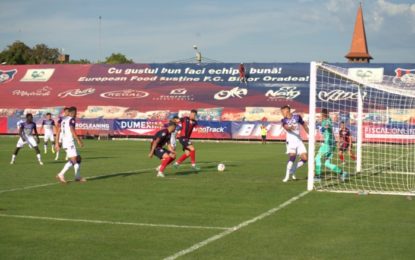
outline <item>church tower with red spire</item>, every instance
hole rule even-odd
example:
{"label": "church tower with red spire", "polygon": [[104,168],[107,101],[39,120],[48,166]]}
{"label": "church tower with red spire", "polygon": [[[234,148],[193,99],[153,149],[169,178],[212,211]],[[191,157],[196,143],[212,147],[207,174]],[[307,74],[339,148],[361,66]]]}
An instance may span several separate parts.
{"label": "church tower with red spire", "polygon": [[363,16],[362,5],[360,4],[357,14],[355,23],[354,30],[351,47],[349,53],[345,56],[348,60],[348,62],[353,63],[369,63],[371,59],[373,59],[368,50],[366,35]]}

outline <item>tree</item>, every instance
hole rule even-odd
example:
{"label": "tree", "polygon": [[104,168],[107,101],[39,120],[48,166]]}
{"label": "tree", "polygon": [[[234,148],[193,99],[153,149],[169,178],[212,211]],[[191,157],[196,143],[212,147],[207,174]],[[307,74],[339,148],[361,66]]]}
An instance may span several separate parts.
{"label": "tree", "polygon": [[56,48],[49,48],[47,45],[43,44],[36,44],[32,49],[32,55],[30,61],[30,63],[39,64],[53,64],[57,62],[59,55],[60,54],[58,49]]}
{"label": "tree", "polygon": [[91,62],[87,59],[81,59],[77,60],[70,60],[70,62],[68,63],[73,64],[91,64]]}
{"label": "tree", "polygon": [[132,59],[128,59],[124,54],[118,53],[113,53],[108,57],[106,57],[106,59],[104,63],[109,64],[129,64],[134,63]]}
{"label": "tree", "polygon": [[32,50],[27,45],[20,41],[16,41],[10,45],[0,53],[0,58],[1,62],[5,62],[8,64],[12,65],[21,64],[25,64],[30,63],[31,56],[32,54]]}

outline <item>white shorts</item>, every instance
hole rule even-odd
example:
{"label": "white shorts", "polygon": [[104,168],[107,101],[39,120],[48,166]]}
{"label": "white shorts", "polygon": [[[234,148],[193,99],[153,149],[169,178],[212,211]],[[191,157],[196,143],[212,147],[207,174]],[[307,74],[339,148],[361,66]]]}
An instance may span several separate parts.
{"label": "white shorts", "polygon": [[287,154],[293,154],[300,155],[308,152],[303,142],[301,141],[294,141],[288,142],[288,140],[286,145],[287,149]]}
{"label": "white shorts", "polygon": [[49,141],[54,142],[54,135],[53,133],[49,133],[45,132],[44,136],[44,140],[45,142]]}
{"label": "white shorts", "polygon": [[170,144],[174,150],[176,149],[177,141],[175,137],[171,137],[170,142]]}
{"label": "white shorts", "polygon": [[78,156],[77,150],[75,144],[72,144],[68,145],[62,148],[64,149],[66,153],[68,158],[70,158]]}
{"label": "white shorts", "polygon": [[28,144],[30,148],[36,147],[38,146],[36,141],[34,137],[32,136],[28,136],[27,138],[26,136],[26,141],[25,141],[20,137],[17,143],[16,147],[21,148],[26,144]]}

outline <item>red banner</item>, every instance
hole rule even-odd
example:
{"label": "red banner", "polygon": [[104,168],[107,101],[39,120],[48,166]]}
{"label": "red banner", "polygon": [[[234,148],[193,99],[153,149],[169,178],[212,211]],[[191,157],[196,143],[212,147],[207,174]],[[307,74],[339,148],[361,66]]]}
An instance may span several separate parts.
{"label": "red banner", "polygon": [[8,126],[7,117],[0,117],[0,133],[7,133]]}

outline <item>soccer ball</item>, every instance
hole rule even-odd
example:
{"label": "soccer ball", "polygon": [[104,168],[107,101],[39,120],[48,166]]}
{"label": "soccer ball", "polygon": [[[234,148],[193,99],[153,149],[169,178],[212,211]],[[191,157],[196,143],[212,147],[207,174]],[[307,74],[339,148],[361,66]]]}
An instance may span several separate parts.
{"label": "soccer ball", "polygon": [[217,169],[219,172],[223,172],[225,169],[225,165],[221,163],[219,165],[218,163]]}

